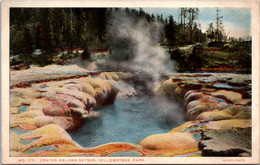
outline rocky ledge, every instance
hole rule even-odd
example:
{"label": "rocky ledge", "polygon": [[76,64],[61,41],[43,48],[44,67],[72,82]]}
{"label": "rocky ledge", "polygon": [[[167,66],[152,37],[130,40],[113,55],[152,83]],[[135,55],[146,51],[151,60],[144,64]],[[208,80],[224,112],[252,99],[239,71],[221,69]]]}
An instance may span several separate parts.
{"label": "rocky ledge", "polygon": [[[165,75],[168,79],[160,83],[155,89],[155,93],[160,96],[167,96],[168,99],[178,99],[183,106],[186,116],[189,121],[165,134],[152,135],[141,141],[140,145],[145,148],[155,150],[166,150],[170,149],[174,150],[178,149],[185,153],[185,151],[193,151],[187,156],[251,156],[251,109],[251,75],[247,74],[230,74],[226,73],[214,74],[178,74]],[[177,155],[181,153],[180,151]]]}
{"label": "rocky ledge", "polygon": [[[123,82],[132,78],[132,74],[119,72],[104,72],[93,75],[92,73],[74,65],[72,66],[49,66],[42,68],[32,68],[28,70],[23,70],[19,75],[18,71],[11,72],[10,106],[10,156],[27,156],[31,153],[35,153],[40,155],[45,156],[45,152],[53,151],[61,147],[69,148],[73,147],[79,148],[80,146],[72,140],[66,131],[74,131],[80,128],[83,121],[87,118],[99,116],[90,110],[94,107],[112,104],[117,97],[127,97],[135,95],[135,90],[129,85]],[[22,84],[30,84],[28,87]],[[37,82],[34,80],[41,80],[41,82]]]}
{"label": "rocky ledge", "polygon": [[154,93],[159,96],[165,96],[170,100],[178,100],[183,106],[188,121],[182,125],[173,129],[167,133],[162,134],[152,135],[142,140],[139,145],[124,143],[111,143],[91,148],[83,148],[73,141],[67,132],[79,129],[82,123],[86,118],[95,117],[99,115],[90,111],[93,107],[113,104],[114,100],[118,97],[124,98],[136,95],[135,89],[126,82],[132,82],[133,74],[120,72],[99,72],[94,74],[76,66],[49,66],[42,68],[31,68],[27,70],[19,71],[11,71],[10,100],[10,156],[108,156],[114,153],[125,151],[129,151],[133,152],[138,156],[251,156],[251,75],[243,74],[170,74],[162,76],[167,79],[163,81],[155,88]]}

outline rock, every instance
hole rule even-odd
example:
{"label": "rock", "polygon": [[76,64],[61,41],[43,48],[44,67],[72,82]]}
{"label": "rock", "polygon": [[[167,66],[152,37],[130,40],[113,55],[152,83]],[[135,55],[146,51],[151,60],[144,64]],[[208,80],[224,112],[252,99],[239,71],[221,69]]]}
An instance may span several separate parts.
{"label": "rock", "polygon": [[[84,78],[65,80],[62,82],[53,81],[42,84],[34,84],[29,88],[24,89],[16,88],[11,90],[11,103],[12,114],[20,113],[17,107],[24,105],[28,106],[27,111],[35,111],[35,115],[40,114],[37,116],[32,116],[32,114],[26,113],[22,115],[18,115],[14,116],[10,123],[12,127],[18,126],[24,129],[31,130],[36,129],[47,124],[57,124],[68,131],[70,131],[74,129],[78,129],[83,121],[88,115],[91,108],[97,105],[97,100],[99,105],[111,104],[114,100],[118,91],[108,80],[94,79],[88,77]],[[38,92],[42,89],[45,92]]]}
{"label": "rock", "polygon": [[119,77],[116,72],[103,72],[98,76],[102,79],[105,80],[111,80],[118,81],[119,79]]}
{"label": "rock", "polygon": [[42,110],[44,106],[45,105],[49,102],[48,101],[44,99],[33,99],[32,102],[31,101],[29,108],[28,106],[28,111],[33,110],[37,110],[42,112]]}
{"label": "rock", "polygon": [[213,96],[225,99],[230,101],[235,104],[240,104],[245,105],[247,104],[252,100],[248,99],[243,99],[242,96],[243,98],[242,94],[237,92],[224,90],[219,90],[219,91],[212,93],[212,97]]}
{"label": "rock", "polygon": [[48,146],[56,144],[70,144],[76,146],[78,145],[74,142],[66,131],[56,124],[50,124],[48,125],[47,125],[32,131],[21,135],[19,136],[19,140],[31,138],[35,137],[39,137],[38,139],[30,143],[25,145],[22,150],[24,152],[28,152],[28,150],[30,150],[34,148],[38,148],[44,146]]}
{"label": "rock", "polygon": [[202,120],[206,121],[219,120],[232,119],[232,115],[228,114],[224,111],[214,110],[215,111],[207,112],[203,112],[199,115],[198,116],[197,118],[196,116],[196,120]]}
{"label": "rock", "polygon": [[67,105],[63,102],[60,100],[50,100],[52,101],[48,101],[50,102],[44,106],[42,110],[44,114],[44,115],[49,116],[66,116],[64,115],[70,113],[65,111],[69,111],[69,109]]}
{"label": "rock", "polygon": [[164,81],[154,89],[154,92],[158,95],[166,96],[171,98],[172,97],[173,97],[175,89],[177,88],[178,82],[173,82],[171,78],[169,79],[165,81]]}
{"label": "rock", "polygon": [[127,72],[116,72],[120,79],[123,80],[128,80],[133,78],[135,76],[131,73]]}
{"label": "rock", "polygon": [[11,86],[19,84],[24,84],[28,82],[36,82],[49,80],[56,79],[71,78],[72,76],[79,75],[86,75],[89,73],[87,69],[82,68],[77,65],[50,65],[43,67],[39,67],[31,66],[31,68],[29,69],[17,71],[12,71],[11,76],[11,80],[10,84]]}
{"label": "rock", "polygon": [[230,80],[228,80],[228,83],[231,85],[241,86],[248,85],[250,82],[251,84],[251,75],[249,74],[234,74]]}
{"label": "rock", "polygon": [[207,112],[215,110],[219,110],[224,108],[228,106],[228,105],[224,100],[214,97],[206,95],[202,95],[201,94],[200,99],[196,100],[190,102],[187,106],[186,114],[188,119],[191,120],[196,120],[197,117],[203,112]]}
{"label": "rock", "polygon": [[183,100],[185,101],[187,97],[191,94],[198,91],[194,90],[190,90],[187,92],[186,93],[184,96]]}
{"label": "rock", "polygon": [[64,89],[76,91],[82,91],[82,88],[81,84],[65,84],[63,87]]}
{"label": "rock", "polygon": [[19,114],[12,115],[13,118],[18,118],[16,119],[23,118],[34,118],[35,117],[44,115],[42,111],[36,110],[29,110],[31,111],[27,111],[23,113]]}
{"label": "rock", "polygon": [[90,111],[89,115],[85,116],[88,118],[96,118],[100,116],[100,112],[98,111]]}
{"label": "rock", "polygon": [[46,116],[53,120],[54,122],[55,123],[59,125],[66,130],[69,131],[78,129],[83,121],[84,117],[82,117],[88,115],[90,109],[87,108],[85,104],[81,101],[73,97],[66,95],[55,94],[53,99],[49,99],[48,103],[46,103],[42,110]]}
{"label": "rock", "polygon": [[201,149],[202,156],[244,156],[240,154],[247,153],[244,155],[251,155],[251,139],[251,128],[249,127],[247,128],[237,128],[221,130],[208,130],[207,132],[203,132],[202,135],[202,139],[199,145],[200,151]]}
{"label": "rock", "polygon": [[234,128],[234,127],[239,128],[244,128],[251,127],[251,120],[249,119],[232,119],[230,120],[224,120],[214,121],[210,121],[205,125],[206,129],[213,129],[215,130],[222,129],[226,130]]}
{"label": "rock", "polygon": [[10,121],[10,127],[17,127],[21,128],[25,130],[33,130],[43,126],[49,124],[57,123],[57,121],[53,118],[46,116],[42,115],[39,111],[37,115],[37,113],[28,115],[29,114],[22,114],[14,116],[11,116]]}
{"label": "rock", "polygon": [[182,132],[187,128],[189,127],[195,122],[193,121],[189,121],[187,122],[186,122],[183,124],[179,126],[174,128],[167,133]]}
{"label": "rock", "polygon": [[108,72],[103,72],[98,76],[102,79],[105,80],[113,80],[113,79],[110,73]]}
{"label": "rock", "polygon": [[179,85],[183,85],[184,87],[187,91],[192,90],[200,90],[202,88],[202,84],[198,82],[198,81],[194,79],[195,80],[185,80],[179,83]]}
{"label": "rock", "polygon": [[186,114],[188,120],[196,120],[197,116],[201,113],[206,111],[209,110],[208,105],[209,104],[204,103],[202,104],[201,104],[193,108],[188,110]]}
{"label": "rock", "polygon": [[[27,104],[32,101],[28,98],[35,98],[41,95],[41,94],[34,92],[34,89],[32,88],[15,88],[10,91],[10,95],[13,96],[10,98],[14,98],[18,99],[16,98],[23,99],[24,101],[28,101],[25,103]],[[15,103],[16,102],[11,102],[11,104]],[[18,104],[17,102],[16,104]]]}
{"label": "rock", "polygon": [[17,107],[10,107],[10,114],[17,114],[19,110],[18,109]]}
{"label": "rock", "polygon": [[188,112],[192,110],[190,109],[194,109],[194,108],[201,105],[203,103],[199,100],[193,100],[195,101],[191,101],[187,106],[186,112],[187,111]]}
{"label": "rock", "polygon": [[[207,133],[208,129],[224,131],[227,129],[231,129],[235,127],[248,128],[251,126],[250,117],[251,119],[251,107],[244,105],[250,105],[251,101],[250,97],[244,95],[250,82],[247,76],[242,76],[244,80],[242,81],[238,81],[239,87],[233,87],[231,81],[235,81],[236,74],[212,74],[209,76],[201,74],[202,75],[186,74],[175,74],[173,78],[164,81],[156,87],[155,92],[170,97],[172,96],[172,91],[174,91],[174,97],[184,102],[184,109],[186,109],[186,115],[189,120],[200,120],[187,122],[180,126],[172,129],[169,133],[185,132],[189,133],[193,133],[197,140],[201,140],[197,136],[200,132]],[[153,135],[143,140],[141,144],[150,149],[167,148],[162,141],[167,141],[170,147],[171,143],[161,137],[168,136],[161,134],[163,135]],[[250,149],[245,149],[241,150],[231,149],[232,150],[226,149],[224,155],[238,155],[246,156],[250,155]],[[212,151],[212,155],[223,155],[222,151]],[[237,128],[235,128],[237,133],[242,135],[244,131]],[[171,80],[177,85],[173,88]],[[251,135],[245,140],[246,141],[250,141]],[[219,143],[220,147],[227,144]],[[226,141],[224,139],[225,135],[223,135],[222,141]],[[210,149],[206,151],[210,154]],[[227,90],[219,90],[221,89],[229,89]],[[199,147],[203,147],[202,143]],[[226,84],[219,84],[221,83],[228,83]],[[231,120],[225,120],[227,119],[233,119]],[[214,149],[215,146],[211,148]]]}
{"label": "rock", "polygon": [[31,66],[27,63],[23,63],[19,64],[10,66],[10,69],[13,70],[20,70],[29,69],[30,67]]}
{"label": "rock", "polygon": [[180,85],[182,86],[177,86],[177,87],[174,92],[174,94],[175,98],[176,98],[181,101],[183,101],[181,99],[183,98],[187,91],[186,89],[185,91],[184,85]]}
{"label": "rock", "polygon": [[92,96],[94,97],[95,93],[95,91],[93,87],[93,86],[88,83],[83,83],[81,84],[82,88],[82,92],[87,93]]}
{"label": "rock", "polygon": [[[29,81],[26,89],[13,87],[10,91],[10,126],[14,129],[18,129],[24,133],[18,134],[10,129],[10,155],[15,156],[94,156],[87,153],[95,150],[97,156],[102,156],[111,154],[110,149],[107,145],[101,151],[96,148],[90,149],[84,149],[76,144],[66,132],[79,129],[84,119],[92,117],[98,117],[99,113],[91,110],[93,107],[107,105],[113,103],[116,97],[126,98],[136,95],[136,90],[128,83],[136,82],[136,88],[149,86],[142,79],[137,81],[134,79],[138,74],[125,73],[121,72],[102,72],[98,78],[85,77],[88,73],[85,69],[74,66],[75,70],[68,70],[69,67],[50,66],[50,67],[28,69],[27,71],[11,72],[11,85],[22,83]],[[139,151],[144,156],[165,156],[184,155],[191,152],[195,152],[200,155],[198,151],[198,142],[201,141],[199,146],[203,156],[251,156],[251,136],[250,132],[251,122],[251,107],[244,105],[250,105],[251,99],[250,77],[242,75],[243,80],[239,81],[239,77],[231,77],[237,74],[199,74],[187,73],[179,74],[178,73],[167,76],[168,80],[162,81],[154,90],[157,95],[162,96],[166,96],[172,99],[176,98],[183,102],[188,120],[198,120],[196,121],[190,121],[164,134],[151,135],[140,142],[140,146],[128,146],[127,151]],[[121,151],[120,146],[123,150],[122,144],[114,145],[116,151]],[[27,109],[23,111],[19,110],[19,106],[27,106]],[[224,88],[228,90],[218,90],[223,89],[223,84],[216,84],[222,82],[228,83]],[[41,82],[50,79],[61,80],[59,81]],[[240,88],[227,86],[237,84]],[[199,137],[202,131],[202,141]],[[64,81],[65,77],[70,79]],[[171,114],[168,117],[172,118]]]}
{"label": "rock", "polygon": [[210,120],[216,120],[233,119],[250,119],[251,117],[251,109],[250,107],[240,106],[228,106],[227,108],[219,110],[215,110],[210,112],[204,112],[200,114],[197,118],[197,120],[205,120],[209,121]]}
{"label": "rock", "polygon": [[125,98],[132,97],[136,95],[137,95],[137,93],[135,89],[130,85],[121,80],[116,81],[112,82],[111,82],[114,87],[119,91],[117,95],[117,98]]}
{"label": "rock", "polygon": [[112,72],[110,73],[112,78],[114,81],[118,81],[120,79],[116,72]]}
{"label": "rock", "polygon": [[107,105],[113,104],[115,99],[118,92],[115,88],[115,90],[111,88],[109,90],[108,88],[108,92],[106,89],[98,88],[96,88],[95,90],[96,94],[95,92],[95,98],[98,106]]}
{"label": "rock", "polygon": [[184,100],[184,109],[186,109],[188,105],[191,101],[197,100],[203,97],[203,94],[200,92],[191,92],[189,91],[187,95],[185,93]]}
{"label": "rock", "polygon": [[24,145],[18,142],[20,141],[19,139],[19,135],[16,133],[12,131],[10,131],[9,137],[10,143],[10,147],[9,145],[10,149],[9,150],[13,152],[15,151],[15,153],[10,153],[10,156],[15,156],[19,154],[21,150],[22,151],[24,147]]}
{"label": "rock", "polygon": [[78,104],[79,107],[85,107],[84,106],[84,104],[86,105],[90,105],[94,106],[96,103],[95,99],[93,98],[95,97],[93,97],[87,93],[76,90],[59,89],[58,89],[56,90],[56,94],[64,94],[68,96],[70,96],[82,102],[81,103],[82,105],[83,103],[83,106],[80,105],[79,106],[80,102]]}
{"label": "rock", "polygon": [[84,112],[85,106],[82,102],[82,101],[75,98],[69,98],[71,99],[66,99],[67,105],[68,107],[79,108],[83,110]]}
{"label": "rock", "polygon": [[152,150],[170,150],[168,149],[175,150],[181,149],[185,150],[185,149],[197,147],[197,143],[196,142],[193,138],[192,134],[188,133],[181,133],[173,132],[175,133],[158,134],[147,137],[141,141],[139,145],[143,147],[144,148]]}

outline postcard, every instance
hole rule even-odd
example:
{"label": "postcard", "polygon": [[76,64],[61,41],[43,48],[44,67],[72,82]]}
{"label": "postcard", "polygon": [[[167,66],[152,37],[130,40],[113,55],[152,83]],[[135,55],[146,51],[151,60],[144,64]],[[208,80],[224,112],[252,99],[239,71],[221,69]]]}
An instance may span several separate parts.
{"label": "postcard", "polygon": [[1,13],[2,24],[1,29],[1,64],[2,160],[2,164],[206,164],[259,164],[259,28],[259,2],[253,1],[137,1],[110,0],[86,1],[2,0]]}

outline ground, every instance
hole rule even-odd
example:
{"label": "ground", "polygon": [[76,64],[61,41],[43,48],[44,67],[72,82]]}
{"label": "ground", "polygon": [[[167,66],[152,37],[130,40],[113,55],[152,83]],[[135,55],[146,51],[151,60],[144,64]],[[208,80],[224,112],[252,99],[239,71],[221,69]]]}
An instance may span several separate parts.
{"label": "ground", "polygon": [[43,67],[32,67],[31,69],[20,71],[11,71],[10,94],[10,156],[108,156],[114,153],[125,152],[133,152],[140,156],[251,156],[251,74],[207,73],[202,74],[194,73],[182,73],[164,74],[164,79],[154,88],[154,94],[169,100],[178,100],[183,106],[186,116],[187,122],[163,134],[152,135],[143,139],[139,144],[119,143],[106,144],[92,148],[83,148],[73,141],[67,132],[79,129],[85,119],[99,114],[92,114],[92,108],[96,106],[100,106],[112,104],[117,97],[134,97],[136,94],[135,87],[128,83],[134,77],[134,73],[118,72],[91,72],[74,65],[60,66],[54,65]]}

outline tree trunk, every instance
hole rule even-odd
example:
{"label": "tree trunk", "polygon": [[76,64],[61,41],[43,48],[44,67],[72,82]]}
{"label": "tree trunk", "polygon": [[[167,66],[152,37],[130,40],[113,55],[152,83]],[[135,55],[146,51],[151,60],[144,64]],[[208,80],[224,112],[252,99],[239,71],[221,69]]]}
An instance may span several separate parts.
{"label": "tree trunk", "polygon": [[192,43],[192,33],[193,19],[193,11],[191,11],[191,18],[190,31],[190,43]]}

